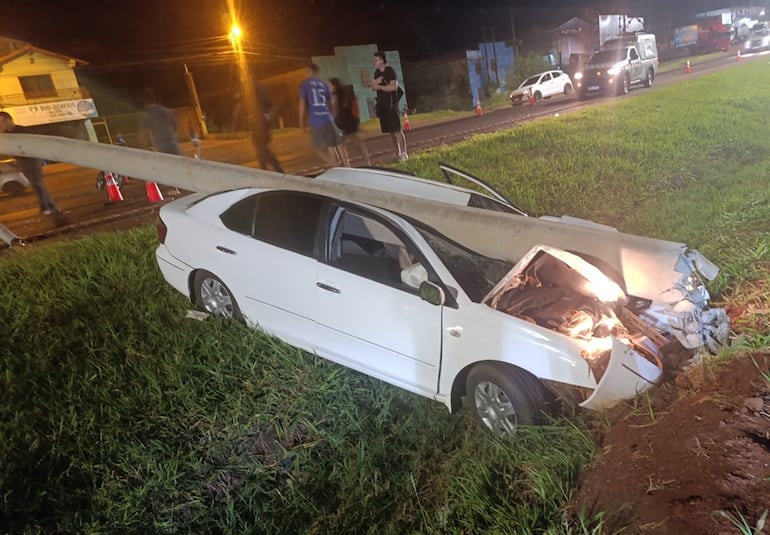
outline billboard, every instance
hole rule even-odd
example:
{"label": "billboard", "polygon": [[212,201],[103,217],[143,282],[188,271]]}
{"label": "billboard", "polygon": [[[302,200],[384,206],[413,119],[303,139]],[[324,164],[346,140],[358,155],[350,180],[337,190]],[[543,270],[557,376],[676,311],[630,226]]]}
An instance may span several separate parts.
{"label": "billboard", "polygon": [[626,15],[599,15],[599,31],[600,47],[608,40],[620,37],[624,34],[644,31],[644,19],[641,17],[634,17]]}

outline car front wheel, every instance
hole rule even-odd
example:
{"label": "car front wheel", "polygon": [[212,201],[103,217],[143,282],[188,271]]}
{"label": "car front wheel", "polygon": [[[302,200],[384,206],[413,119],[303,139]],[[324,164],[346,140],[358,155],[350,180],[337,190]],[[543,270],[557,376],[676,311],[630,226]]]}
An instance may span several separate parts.
{"label": "car front wheel", "polygon": [[466,390],[474,415],[484,426],[498,436],[513,435],[519,426],[537,423],[545,407],[542,385],[535,378],[506,365],[491,363],[480,363],[471,369],[467,379]]}
{"label": "car front wheel", "polygon": [[194,289],[195,303],[198,308],[214,316],[229,318],[241,319],[241,313],[236,301],[230,290],[218,277],[207,271],[201,270],[196,273],[194,280]]}

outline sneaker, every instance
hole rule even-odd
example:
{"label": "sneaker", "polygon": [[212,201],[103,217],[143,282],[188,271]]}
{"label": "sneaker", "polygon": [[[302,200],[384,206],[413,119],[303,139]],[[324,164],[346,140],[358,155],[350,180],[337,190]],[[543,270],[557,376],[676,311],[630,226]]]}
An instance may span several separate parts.
{"label": "sneaker", "polygon": [[399,161],[407,161],[409,158],[408,154],[405,152],[403,152],[398,155]]}

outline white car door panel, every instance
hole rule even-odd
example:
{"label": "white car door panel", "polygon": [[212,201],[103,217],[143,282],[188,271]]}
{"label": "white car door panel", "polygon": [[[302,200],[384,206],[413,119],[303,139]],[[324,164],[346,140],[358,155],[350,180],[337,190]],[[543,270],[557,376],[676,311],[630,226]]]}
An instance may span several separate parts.
{"label": "white car door panel", "polygon": [[320,328],[316,342],[319,352],[329,353],[337,360],[410,390],[434,394],[436,390],[441,348],[441,307],[429,304],[414,294],[319,262],[316,289],[316,319]]}
{"label": "white car door panel", "polygon": [[329,243],[329,264],[318,263],[314,282],[316,308],[314,317],[319,326],[317,349],[319,353],[409,390],[431,395],[436,393],[441,352],[441,323],[442,307],[425,302],[419,297],[417,289],[407,286],[401,279],[401,265],[414,266],[416,262],[408,253],[415,246],[406,244],[395,233],[391,222],[378,219],[364,212],[339,209],[332,219]]}

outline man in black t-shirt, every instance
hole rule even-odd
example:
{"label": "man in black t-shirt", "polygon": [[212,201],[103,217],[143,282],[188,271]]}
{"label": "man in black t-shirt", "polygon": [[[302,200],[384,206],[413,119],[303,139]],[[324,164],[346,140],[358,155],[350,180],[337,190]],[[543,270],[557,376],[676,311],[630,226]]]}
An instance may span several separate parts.
{"label": "man in black t-shirt", "polygon": [[377,115],[380,121],[381,132],[390,133],[393,146],[398,155],[400,162],[408,159],[405,136],[401,129],[397,95],[398,87],[398,82],[396,74],[393,68],[388,66],[385,54],[377,50],[374,54],[374,63],[375,69],[370,88],[377,92],[376,107]]}

